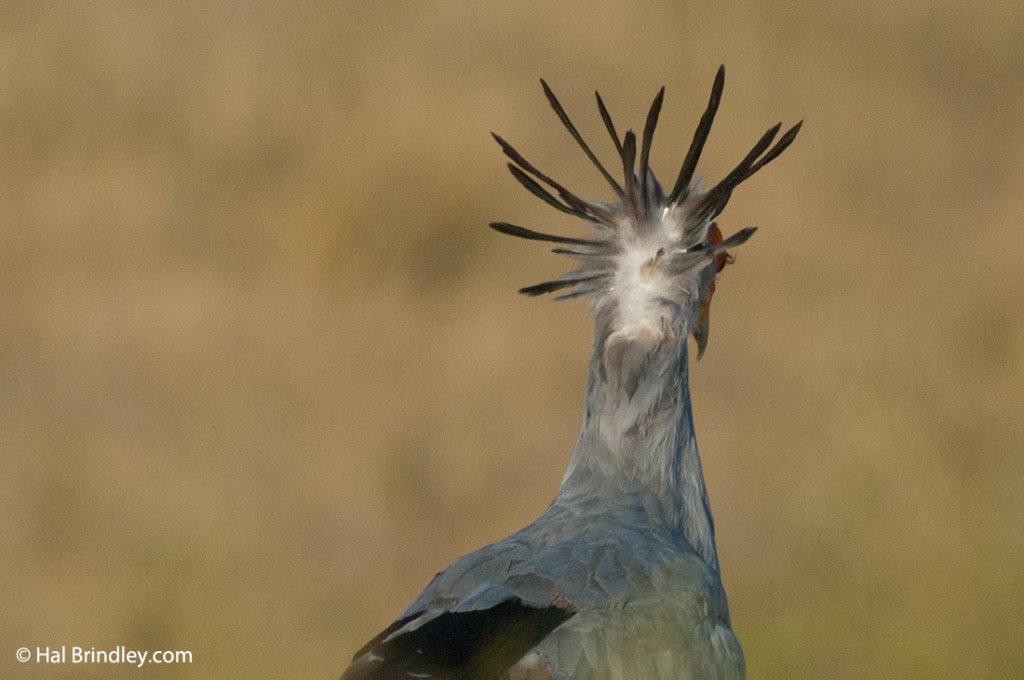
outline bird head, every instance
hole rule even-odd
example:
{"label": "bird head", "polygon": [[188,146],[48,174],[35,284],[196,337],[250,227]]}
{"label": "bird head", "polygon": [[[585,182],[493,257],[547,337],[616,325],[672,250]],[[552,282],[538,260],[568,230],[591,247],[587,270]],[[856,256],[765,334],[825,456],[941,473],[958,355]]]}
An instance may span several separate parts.
{"label": "bird head", "polygon": [[649,166],[651,145],[664,98],[664,87],[653,100],[639,142],[631,129],[620,137],[601,97],[595,92],[599,112],[621,162],[621,182],[606,169],[584,140],[545,81],[541,81],[545,95],[564,126],[613,189],[616,202],[585,201],[536,168],[499,135],[493,135],[509,159],[508,170],[526,189],[556,209],[584,220],[594,233],[588,239],[553,235],[498,221],[489,225],[497,231],[522,238],[557,243],[554,252],[576,259],[578,267],[555,279],[520,289],[527,296],[561,291],[557,299],[591,296],[596,313],[609,319],[611,333],[632,338],[660,338],[668,334],[695,337],[699,357],[707,346],[710,308],[716,277],[732,259],[729,251],[747,241],[756,229],[748,226],[725,239],[716,221],[737,186],[777,157],[796,139],[802,120],[775,141],[782,124],[771,127],[732,171],[706,191],[694,174],[721,99],[724,82],[724,67],[719,67],[708,102],[671,191],[666,192]]}

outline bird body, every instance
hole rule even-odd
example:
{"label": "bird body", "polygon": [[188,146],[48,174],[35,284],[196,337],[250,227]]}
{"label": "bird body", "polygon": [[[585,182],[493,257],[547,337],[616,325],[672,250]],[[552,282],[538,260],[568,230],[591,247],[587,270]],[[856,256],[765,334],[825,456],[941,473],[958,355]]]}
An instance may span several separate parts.
{"label": "bird body", "polygon": [[532,166],[498,136],[516,180],[552,206],[586,220],[597,232],[593,240],[555,236],[504,223],[490,225],[505,234],[560,244],[556,251],[576,259],[580,267],[557,279],[521,290],[530,295],[572,289],[560,297],[590,296],[596,321],[582,429],[556,498],[538,519],[510,537],[461,558],[436,576],[399,619],[358,652],[342,680],[409,678],[552,680],[743,679],[744,655],[732,629],[715,546],[715,534],[695,436],[688,387],[688,335],[694,335],[700,356],[707,342],[709,307],[716,275],[729,260],[726,251],[748,240],[753,228],[723,239],[714,221],[736,186],[782,152],[796,136],[799,123],[769,149],[780,126],[772,127],[734,171],[706,193],[691,179],[721,96],[725,70],[720,69],[706,110],[672,191],[667,195],[647,164],[664,89],[656,97],[644,129],[638,169],[635,136],[630,130],[620,139],[599,95],[600,113],[623,163],[624,183],[620,185],[590,151],[545,83],[544,90],[561,121],[612,186],[620,201],[612,204],[583,201]]}

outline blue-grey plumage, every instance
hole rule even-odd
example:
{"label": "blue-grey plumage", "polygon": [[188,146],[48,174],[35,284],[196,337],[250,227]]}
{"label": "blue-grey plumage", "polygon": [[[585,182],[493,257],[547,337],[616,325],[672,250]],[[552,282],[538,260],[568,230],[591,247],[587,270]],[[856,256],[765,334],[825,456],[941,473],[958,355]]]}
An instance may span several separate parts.
{"label": "blue-grey plumage", "polygon": [[725,71],[720,67],[709,100],[672,191],[666,194],[647,163],[664,92],[658,92],[644,126],[637,168],[637,138],[631,130],[620,139],[600,95],[598,108],[624,168],[622,185],[607,171],[584,141],[545,82],[544,91],[560,120],[612,187],[618,203],[586,202],[532,166],[502,138],[495,136],[510,161],[511,174],[530,191],[555,208],[582,218],[595,230],[591,238],[558,237],[501,222],[490,225],[505,234],[560,244],[556,251],[576,259],[578,268],[554,280],[522,289],[528,295],[562,291],[561,299],[589,295],[596,320],[581,432],[556,498],[540,518],[510,537],[465,556],[438,574],[395,623],[359,651],[343,679],[397,678],[548,679],[552,680],[743,679],[744,657],[732,629],[715,546],[715,533],[694,432],[688,386],[688,334],[695,337],[700,355],[707,343],[709,308],[715,277],[729,260],[726,250],[744,243],[754,231],[751,227],[723,240],[714,221],[738,184],[779,155],[795,139],[800,123],[771,145],[781,126],[772,127],[733,171],[707,192],[692,178],[721,97]]}

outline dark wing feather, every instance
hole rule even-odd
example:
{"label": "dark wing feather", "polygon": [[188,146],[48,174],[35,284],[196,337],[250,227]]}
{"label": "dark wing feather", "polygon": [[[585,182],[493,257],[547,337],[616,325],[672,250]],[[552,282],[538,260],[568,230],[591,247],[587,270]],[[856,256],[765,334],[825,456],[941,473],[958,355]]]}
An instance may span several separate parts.
{"label": "dark wing feather", "polygon": [[400,618],[395,621],[368,642],[353,655],[353,662],[355,662],[375,648],[379,646],[387,637],[404,626],[410,621],[416,618],[419,614],[415,614],[407,617]]}
{"label": "dark wing feather", "polygon": [[[513,597],[488,609],[464,612],[446,612],[418,628],[386,641],[389,631],[380,634],[363,649],[341,680],[393,680],[421,677],[443,680],[501,680],[506,679],[510,668],[557,627],[574,615],[575,611],[553,606],[540,608],[528,606]],[[388,630],[399,630],[401,622],[395,622]]]}

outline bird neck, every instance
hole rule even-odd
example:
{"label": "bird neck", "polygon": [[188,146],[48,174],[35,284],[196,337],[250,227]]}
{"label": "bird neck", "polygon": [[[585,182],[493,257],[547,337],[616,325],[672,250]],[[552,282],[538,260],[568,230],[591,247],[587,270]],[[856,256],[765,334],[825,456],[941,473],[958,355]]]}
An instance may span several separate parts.
{"label": "bird neck", "polygon": [[583,513],[621,513],[626,521],[642,521],[654,531],[683,539],[717,572],[718,564],[713,524],[694,430],[688,386],[687,327],[667,318],[650,325],[616,327],[613,312],[599,312],[588,378],[584,419],[581,432],[554,504],[585,509]]}

